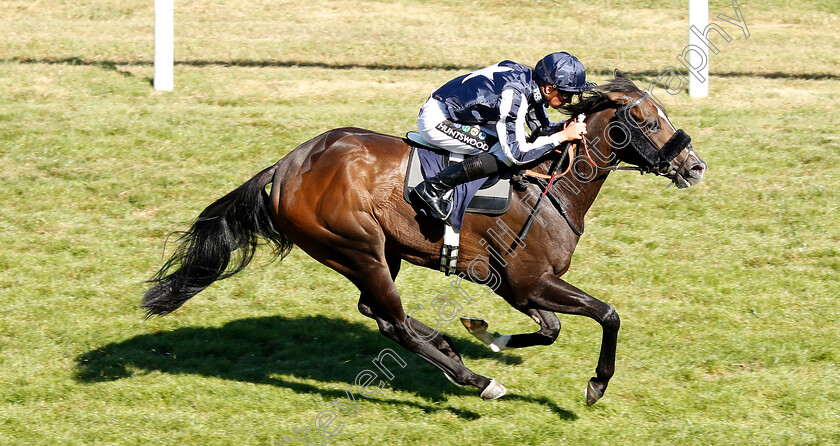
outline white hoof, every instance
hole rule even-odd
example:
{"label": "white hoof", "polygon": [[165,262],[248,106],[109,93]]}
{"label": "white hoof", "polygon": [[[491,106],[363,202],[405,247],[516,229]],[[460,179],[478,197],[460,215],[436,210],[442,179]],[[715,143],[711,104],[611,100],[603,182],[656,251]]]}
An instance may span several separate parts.
{"label": "white hoof", "polygon": [[503,385],[492,379],[490,383],[480,394],[480,396],[483,400],[488,401],[498,399],[506,394],[507,390]]}

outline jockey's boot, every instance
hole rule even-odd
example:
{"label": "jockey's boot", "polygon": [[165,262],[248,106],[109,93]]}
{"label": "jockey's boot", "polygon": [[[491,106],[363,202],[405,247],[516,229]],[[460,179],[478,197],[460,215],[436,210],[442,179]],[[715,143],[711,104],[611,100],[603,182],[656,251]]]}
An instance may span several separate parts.
{"label": "jockey's boot", "polygon": [[414,190],[434,218],[441,220],[446,220],[451,212],[447,210],[451,201],[451,191],[457,186],[472,180],[490,176],[499,172],[500,168],[498,159],[490,154],[485,153],[468,157],[462,162],[453,164],[447,167],[434,176],[417,185]]}

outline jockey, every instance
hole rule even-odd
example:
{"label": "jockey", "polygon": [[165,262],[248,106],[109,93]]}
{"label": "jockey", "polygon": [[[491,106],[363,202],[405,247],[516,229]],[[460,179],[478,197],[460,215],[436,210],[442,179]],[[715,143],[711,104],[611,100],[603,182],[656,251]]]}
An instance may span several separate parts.
{"label": "jockey", "polygon": [[[581,139],[586,133],[585,123],[572,122],[564,130],[561,123],[550,122],[545,107],[557,109],[571,101],[574,95],[593,88],[594,84],[585,80],[585,69],[578,59],[566,52],[557,52],[548,55],[539,61],[534,69],[507,60],[456,78],[437,89],[423,105],[418,118],[418,129],[423,139],[435,146],[453,152],[468,155],[463,162],[451,165],[417,186],[414,190],[435,218],[443,220],[448,217],[449,191],[463,183],[497,174],[504,165],[509,166],[525,164],[538,159],[564,142]],[[531,136],[526,134],[525,125],[530,129]]]}

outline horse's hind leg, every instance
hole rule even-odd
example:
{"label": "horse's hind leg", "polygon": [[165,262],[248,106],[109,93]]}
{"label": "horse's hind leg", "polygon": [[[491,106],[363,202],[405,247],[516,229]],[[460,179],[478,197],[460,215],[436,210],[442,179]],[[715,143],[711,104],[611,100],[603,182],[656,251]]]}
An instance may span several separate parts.
{"label": "horse's hind leg", "polygon": [[471,385],[480,389],[482,399],[495,399],[505,394],[506,390],[501,384],[488,378],[474,373],[465,366],[449,338],[413,318],[407,317],[402,306],[400,298],[392,277],[395,273],[394,266],[390,268],[372,261],[362,269],[355,269],[359,272],[349,277],[361,291],[359,309],[365,315],[374,319],[377,323],[381,333],[427,361],[439,369],[453,382],[460,385]]}
{"label": "horse's hind leg", "polygon": [[[375,300],[372,296],[366,295],[363,291],[360,295],[358,306],[360,313],[367,317],[375,319],[375,315],[371,306]],[[398,274],[401,266],[401,259],[397,256],[386,254],[385,259],[389,269],[390,276],[392,281],[396,280]]]}
{"label": "horse's hind leg", "polygon": [[[459,353],[455,350],[454,345],[451,340],[447,336],[437,333],[430,333],[426,332],[422,335],[415,331],[414,334],[421,338],[427,338],[434,343],[436,347],[452,359],[463,365],[462,359]],[[375,297],[365,293],[361,293],[359,300],[359,311],[364,315],[378,321],[376,322],[381,326],[388,323],[379,318],[379,320],[371,305],[375,305]],[[396,279],[401,265],[401,260],[398,256],[386,254],[386,259],[392,281]],[[382,332],[392,340],[399,343],[398,339],[392,336],[394,332],[390,328]],[[444,372],[449,380],[457,384],[452,377]],[[422,328],[418,326],[411,328],[422,332]]]}

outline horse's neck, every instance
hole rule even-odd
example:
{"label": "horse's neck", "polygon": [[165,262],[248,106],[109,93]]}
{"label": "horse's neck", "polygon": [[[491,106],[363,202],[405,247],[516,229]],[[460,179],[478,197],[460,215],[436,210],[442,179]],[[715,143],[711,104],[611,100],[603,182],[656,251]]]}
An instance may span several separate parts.
{"label": "horse's neck", "polygon": [[[612,164],[613,156],[609,143],[602,138],[593,138],[587,145],[589,153],[587,156],[583,143],[577,143],[574,152],[574,157],[571,161],[571,167],[565,175],[556,179],[549,192],[557,198],[577,228],[582,229],[585,216],[593,204],[610,171],[605,168]],[[601,119],[592,119],[594,125],[588,134],[602,134],[607,125],[601,125]],[[548,173],[552,161],[548,160],[533,170],[543,173]],[[556,173],[560,173],[561,168],[564,172],[566,166],[561,166]],[[593,162],[598,168],[592,168]]]}
{"label": "horse's neck", "polygon": [[[568,174],[561,179],[552,191],[567,208],[566,210],[571,220],[579,229],[583,228],[585,216],[593,204],[609,172],[604,170],[588,170],[588,161],[583,154],[576,157]],[[578,149],[582,150],[582,146],[578,145]],[[589,175],[583,176],[590,172],[595,172]]]}

